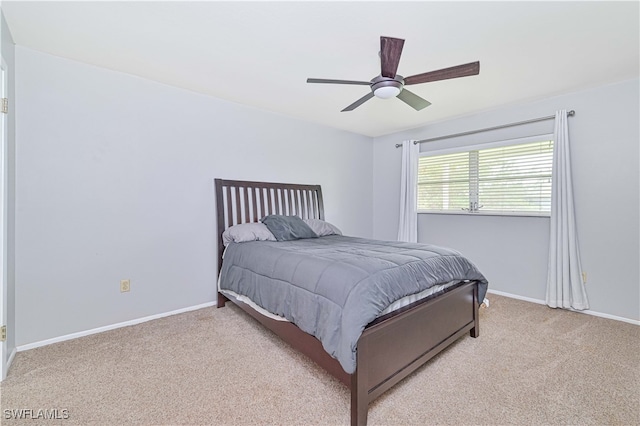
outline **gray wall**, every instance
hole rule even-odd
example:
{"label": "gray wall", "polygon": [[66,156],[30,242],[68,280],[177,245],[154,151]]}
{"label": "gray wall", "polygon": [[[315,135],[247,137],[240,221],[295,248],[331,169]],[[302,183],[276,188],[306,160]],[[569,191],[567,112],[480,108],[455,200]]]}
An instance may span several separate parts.
{"label": "gray wall", "polygon": [[[317,183],[323,186],[326,218],[348,234],[372,237],[372,157],[371,138],[304,122],[68,60],[16,46],[17,125],[18,129],[16,221],[16,344],[21,345],[214,301],[216,280],[216,247],[213,179],[217,177],[282,182]],[[131,293],[119,293],[119,280],[131,278]]]}
{"label": "gray wall", "polygon": [[16,348],[16,339],[15,324],[16,320],[15,299],[16,288],[15,283],[15,145],[15,74],[15,47],[7,24],[4,15],[0,11],[1,49],[2,56],[8,68],[8,97],[10,101],[10,106],[8,116],[8,136],[6,157],[7,175],[7,261],[6,267],[7,277],[7,329],[8,333],[7,340],[7,357]]}
{"label": "gray wall", "polygon": [[[510,106],[374,139],[373,191],[374,195],[374,238],[395,239],[398,225],[399,183],[401,151],[393,146],[404,139],[423,139],[551,115],[558,109],[574,109],[577,115],[569,120],[576,212],[583,269],[588,275],[587,290],[592,311],[636,320],[640,319],[640,290],[639,249],[640,221],[639,154],[640,136],[639,79],[617,83],[534,102]],[[545,299],[549,219],[545,218],[420,214],[418,221],[419,241],[455,247],[471,258],[489,279],[491,289],[540,300]],[[546,122],[478,134],[471,136],[421,144],[422,151],[553,132],[553,120]]]}
{"label": "gray wall", "polygon": [[[15,286],[10,278],[10,297],[15,297],[15,343],[21,345],[214,301],[216,261],[213,179],[217,177],[323,184],[327,219],[352,235],[395,240],[398,219],[400,152],[393,144],[407,138],[419,139],[552,114],[558,108],[574,108],[578,115],[570,119],[578,225],[584,268],[590,278],[587,287],[593,311],[638,319],[639,288],[638,87],[637,80],[496,110],[373,139],[361,136],[308,123],[19,47],[15,48],[16,84],[16,122],[18,139],[15,202]],[[542,300],[546,278],[548,218],[419,215],[420,240],[456,247],[469,256],[487,274],[493,289]],[[552,122],[461,139],[422,145],[422,150],[551,132]],[[119,279],[131,278],[131,293],[119,293]]]}

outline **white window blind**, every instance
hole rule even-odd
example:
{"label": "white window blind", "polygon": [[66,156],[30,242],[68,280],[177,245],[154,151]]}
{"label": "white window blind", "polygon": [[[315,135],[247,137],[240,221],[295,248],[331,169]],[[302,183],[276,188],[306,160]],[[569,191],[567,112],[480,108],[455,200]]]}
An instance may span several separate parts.
{"label": "white window blind", "polygon": [[419,157],[418,176],[418,210],[459,210],[469,207],[470,199],[469,185],[470,179],[469,156],[467,152],[427,157],[423,156]]}
{"label": "white window blind", "polygon": [[493,213],[546,215],[550,214],[551,184],[551,176],[553,153],[553,139],[548,135],[525,140],[509,141],[486,145],[486,148],[470,149],[461,152],[433,153],[423,153],[419,159],[418,178],[418,211],[457,212],[467,211],[473,213],[480,212]]}

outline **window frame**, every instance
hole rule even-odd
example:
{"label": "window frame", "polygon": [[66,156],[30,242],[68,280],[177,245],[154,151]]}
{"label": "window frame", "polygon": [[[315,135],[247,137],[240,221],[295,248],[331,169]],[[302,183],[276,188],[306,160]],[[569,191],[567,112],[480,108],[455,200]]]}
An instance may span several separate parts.
{"label": "window frame", "polygon": [[[439,149],[423,151],[419,152],[419,158],[426,157],[475,151],[494,148],[546,141],[553,141],[555,146],[554,133],[543,134],[518,138],[502,140],[470,145]],[[531,217],[550,218],[550,212],[528,212],[498,211],[488,211],[478,210],[474,211],[464,210],[438,210],[418,209],[416,213],[421,214],[463,215],[484,216],[502,216],[525,217]],[[416,174],[416,188],[417,189],[419,176]],[[419,192],[416,190],[416,197]]]}

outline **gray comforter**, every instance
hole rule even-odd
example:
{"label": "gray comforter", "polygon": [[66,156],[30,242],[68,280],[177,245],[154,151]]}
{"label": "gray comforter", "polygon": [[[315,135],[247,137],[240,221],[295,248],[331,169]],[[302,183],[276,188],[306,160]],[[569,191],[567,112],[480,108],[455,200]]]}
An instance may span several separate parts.
{"label": "gray comforter", "polygon": [[261,241],[229,244],[225,253],[220,278],[220,287],[248,297],[260,306],[295,323],[302,330],[318,338],[327,352],[337,359],[348,374],[355,372],[357,342],[365,326],[373,320],[394,301],[436,285],[454,280],[479,280],[479,300],[483,301],[487,288],[487,281],[474,265],[457,251],[432,245],[381,241],[333,235],[324,237],[281,242]]}

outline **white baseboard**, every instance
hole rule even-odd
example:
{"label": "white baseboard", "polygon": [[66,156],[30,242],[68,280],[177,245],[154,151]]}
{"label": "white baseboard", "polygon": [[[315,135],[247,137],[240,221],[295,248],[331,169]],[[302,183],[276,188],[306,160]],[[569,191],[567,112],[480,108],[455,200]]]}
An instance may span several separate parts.
{"label": "white baseboard", "polygon": [[[9,356],[7,360],[7,362],[5,366],[5,370],[4,372],[5,376],[6,376],[14,359],[17,352],[17,349],[14,347]],[[0,381],[4,380],[4,378],[2,377],[0,377]]]}
{"label": "white baseboard", "polygon": [[[589,315],[610,319],[624,322],[636,325],[640,325],[640,320],[636,320],[598,312],[590,310],[582,310],[566,309],[573,312],[582,313]],[[546,301],[517,295],[500,291],[488,289],[487,293],[489,293],[511,298],[525,301],[538,304],[546,305]]]}
{"label": "white baseboard", "polygon": [[539,304],[546,305],[546,302],[542,300],[526,297],[513,294],[496,290],[489,289],[488,288],[487,293],[494,294],[510,298],[526,301],[533,303]]}
{"label": "white baseboard", "polygon": [[[215,302],[209,302],[204,304],[189,307],[136,319],[83,331],[48,339],[41,341],[18,346],[16,348],[18,352],[36,348],[64,341],[99,333],[127,326],[134,325],[153,320],[169,316],[213,306],[217,303]],[[14,356],[16,351],[14,350],[11,356]]]}

